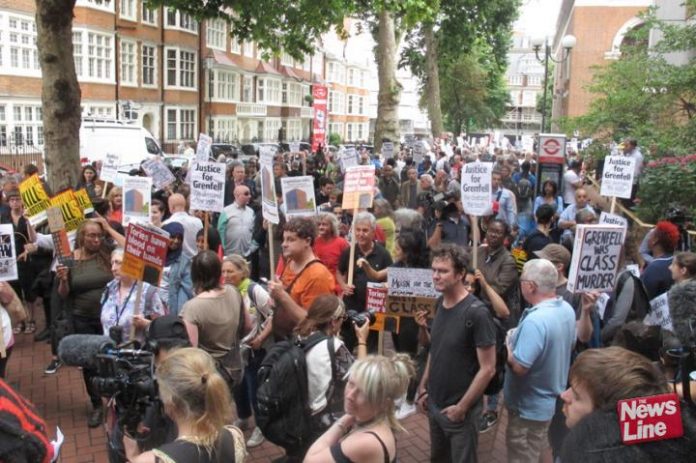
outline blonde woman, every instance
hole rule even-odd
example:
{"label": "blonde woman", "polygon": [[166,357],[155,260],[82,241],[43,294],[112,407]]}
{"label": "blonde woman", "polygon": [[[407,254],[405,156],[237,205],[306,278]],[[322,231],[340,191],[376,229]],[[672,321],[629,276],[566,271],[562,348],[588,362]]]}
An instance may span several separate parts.
{"label": "blonde woman", "polygon": [[403,429],[395,418],[395,401],[405,394],[410,379],[414,373],[413,364],[406,354],[398,354],[390,358],[382,356],[371,356],[355,362],[349,371],[344,396],[344,408],[346,414],[332,425],[310,448],[305,459],[305,463],[326,462],[347,463],[354,462],[367,463],[396,462],[396,442],[394,431]]}
{"label": "blonde woman", "polygon": [[122,187],[114,187],[108,192],[107,199],[109,203],[109,211],[107,215],[107,220],[114,222],[121,223],[123,218],[122,211],[123,198]]}
{"label": "blonde woman", "polygon": [[129,445],[127,449],[128,460],[134,463],[219,463],[232,461],[241,462],[247,455],[241,430],[232,426],[225,426],[232,420],[232,410],[227,382],[217,372],[213,358],[203,350],[196,348],[181,348],[168,355],[156,370],[160,395],[165,413],[176,423],[178,430],[177,440],[137,456],[132,455],[133,447]]}

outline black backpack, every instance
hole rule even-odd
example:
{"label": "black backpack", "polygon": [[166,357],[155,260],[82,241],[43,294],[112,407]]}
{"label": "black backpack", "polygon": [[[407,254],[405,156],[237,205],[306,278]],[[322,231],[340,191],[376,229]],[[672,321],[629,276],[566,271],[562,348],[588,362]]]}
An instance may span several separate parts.
{"label": "black backpack", "polygon": [[38,414],[34,405],[16,392],[0,378],[0,461],[29,462],[49,463],[53,455],[52,446],[48,439],[45,422]]}
{"label": "black backpack", "polygon": [[525,177],[521,177],[517,184],[517,199],[521,201],[525,201],[533,197],[533,189],[531,181]]}
{"label": "black backpack", "polygon": [[505,342],[507,332],[503,324],[498,318],[494,316],[493,321],[495,326],[496,338],[496,363],[495,374],[488,384],[484,392],[487,395],[495,395],[503,389],[505,375],[508,352]]}
{"label": "black backpack", "polygon": [[[255,421],[266,439],[275,444],[284,448],[301,448],[311,444],[312,434],[312,417],[309,405],[306,354],[311,348],[327,338],[333,340],[324,333],[318,332],[311,335],[305,340],[293,339],[280,341],[274,344],[264,358],[258,372],[258,385],[257,396],[259,412]],[[331,355],[332,371],[335,370],[334,350],[331,344],[328,349]]]}

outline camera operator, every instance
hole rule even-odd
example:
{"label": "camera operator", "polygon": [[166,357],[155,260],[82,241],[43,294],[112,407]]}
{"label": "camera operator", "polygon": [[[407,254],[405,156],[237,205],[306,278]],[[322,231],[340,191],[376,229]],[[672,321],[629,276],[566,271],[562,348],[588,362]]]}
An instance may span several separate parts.
{"label": "camera operator", "polygon": [[[126,449],[134,450],[134,453],[144,452],[176,439],[178,432],[176,425],[170,418],[165,415],[162,401],[157,397],[144,411],[141,422],[137,425],[137,435],[131,436],[124,432],[121,426],[115,425],[109,434],[108,452],[109,451],[109,463],[126,463]],[[190,346],[189,340],[184,322],[175,315],[166,315],[157,318],[148,326],[146,340],[146,347],[155,357],[155,365],[157,366],[172,352],[177,349]]]}

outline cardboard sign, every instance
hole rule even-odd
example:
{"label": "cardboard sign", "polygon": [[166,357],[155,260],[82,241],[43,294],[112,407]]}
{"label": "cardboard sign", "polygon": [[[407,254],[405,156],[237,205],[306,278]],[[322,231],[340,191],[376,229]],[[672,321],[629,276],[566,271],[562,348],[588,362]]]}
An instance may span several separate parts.
{"label": "cardboard sign", "polygon": [[125,176],[123,179],[123,192],[122,207],[123,215],[122,223],[125,226],[131,223],[150,223],[150,208],[151,202],[152,180],[146,177],[132,176]]}
{"label": "cardboard sign", "polygon": [[261,147],[260,152],[260,170],[262,197],[262,210],[263,218],[273,224],[279,224],[279,214],[275,186],[275,182],[273,170],[274,154],[271,149],[263,149],[266,147]]}
{"label": "cardboard sign", "polygon": [[189,199],[190,203],[190,209],[214,212],[221,212],[224,207],[224,196],[226,167],[226,163],[208,162],[204,162],[198,161],[193,163],[189,170],[191,190]]}
{"label": "cardboard sign", "polygon": [[47,220],[46,209],[50,207],[51,203],[50,199],[46,192],[38,175],[36,174],[22,181],[19,185],[20,195],[30,223],[34,228]]}
{"label": "cardboard sign", "polygon": [[15,254],[14,229],[12,224],[2,224],[0,227],[0,281],[10,281],[18,279],[17,264],[17,257]]}
{"label": "cardboard sign", "polygon": [[643,323],[650,326],[659,326],[666,330],[673,331],[672,320],[669,310],[668,297],[668,293],[663,293],[662,295],[658,296],[650,301],[650,313],[644,318]]}
{"label": "cardboard sign", "polygon": [[439,294],[434,288],[432,280],[432,270],[428,269],[412,268],[400,268],[391,266],[387,270],[387,274],[389,293],[390,296],[405,296],[439,298]]}
{"label": "cardboard sign", "polygon": [[101,166],[100,179],[106,182],[116,183],[116,179],[118,175],[118,168],[120,164],[120,156],[115,153],[107,153],[105,158]]}
{"label": "cardboard sign", "polygon": [[626,229],[628,228],[628,220],[620,215],[608,213],[603,211],[600,215],[598,223],[601,224],[615,225],[620,226]]}
{"label": "cardboard sign", "polygon": [[66,231],[65,226],[60,208],[56,207],[50,207],[47,211],[49,229],[51,233],[54,246],[54,252],[58,260],[59,264],[63,265],[67,267],[72,267],[74,263],[74,259],[72,253],[71,244]]}
{"label": "cardboard sign", "polygon": [[384,142],[382,146],[382,154],[385,160],[389,159],[394,157],[394,143],[390,142]]}
{"label": "cardboard sign", "polygon": [[367,285],[367,291],[366,310],[378,313],[384,313],[385,309],[387,294],[387,287],[380,283],[368,282]]}
{"label": "cardboard sign", "polygon": [[175,177],[170,170],[161,160],[155,158],[146,161],[141,165],[145,173],[152,178],[153,183],[157,189],[164,189],[175,181]]}
{"label": "cardboard sign", "polygon": [[422,141],[415,141],[413,147],[413,161],[417,164],[421,163],[422,162],[426,152],[426,150],[425,146]]}
{"label": "cardboard sign", "polygon": [[126,231],[126,243],[121,271],[123,275],[158,286],[159,286],[166,259],[169,241],[169,235],[159,228],[130,223]]}
{"label": "cardboard sign", "polygon": [[316,203],[314,187],[314,176],[301,176],[299,177],[285,177],[281,178],[281,183],[283,198],[283,202],[287,218],[306,216],[316,216]]}
{"label": "cardboard sign", "polygon": [[566,137],[562,134],[539,134],[539,150],[538,154],[540,163],[563,164],[566,150]]}
{"label": "cardboard sign", "polygon": [[391,315],[413,317],[419,312],[424,311],[428,312],[428,318],[432,318],[434,316],[436,308],[437,298],[428,297],[396,296],[388,295],[385,310],[386,314]]}
{"label": "cardboard sign", "polygon": [[354,167],[359,165],[359,159],[357,151],[353,148],[349,148],[344,151],[341,155],[340,160],[340,164],[342,172],[347,172],[349,168]]}
{"label": "cardboard sign", "polygon": [[74,192],[75,198],[79,206],[82,208],[85,215],[94,212],[94,208],[88,193],[85,188],[81,188],[81,189]]}
{"label": "cardboard sign", "polygon": [[603,196],[623,198],[630,199],[633,183],[635,164],[635,158],[623,156],[606,156],[604,165],[600,193]]}
{"label": "cardboard sign", "polygon": [[622,442],[627,445],[678,438],[684,435],[681,415],[680,400],[676,393],[669,393],[652,396],[626,399],[618,401],[617,408]]}
{"label": "cardboard sign", "polygon": [[56,195],[51,198],[51,205],[60,208],[61,211],[65,229],[69,236],[74,235],[78,227],[84,220],[84,214],[75,197],[73,190],[69,189],[62,192]]}
{"label": "cardboard sign", "polygon": [[616,283],[616,277],[621,249],[625,240],[626,230],[622,227],[611,225],[599,225],[589,224],[576,226],[574,248],[568,279],[568,290],[574,293],[579,293],[593,291],[603,292],[613,290]]}
{"label": "cardboard sign", "polygon": [[485,162],[466,163],[462,168],[461,181],[461,197],[463,206],[466,213],[475,216],[482,216],[490,214],[492,209],[492,179],[493,163]]}
{"label": "cardboard sign", "polygon": [[358,166],[349,168],[346,173],[344,180],[344,185],[342,205],[342,209],[349,209],[368,208],[372,207],[376,177],[375,179],[375,168],[373,164],[368,166]]}
{"label": "cardboard sign", "polygon": [[195,157],[196,161],[203,162],[207,162],[209,159],[210,147],[213,141],[211,137],[203,133],[200,133],[197,145],[196,153]]}

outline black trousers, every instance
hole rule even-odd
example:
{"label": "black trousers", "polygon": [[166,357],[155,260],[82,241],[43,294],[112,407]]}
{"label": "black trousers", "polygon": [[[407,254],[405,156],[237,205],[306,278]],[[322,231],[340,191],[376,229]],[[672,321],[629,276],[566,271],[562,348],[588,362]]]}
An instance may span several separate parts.
{"label": "black trousers", "polygon": [[[90,318],[77,315],[73,315],[72,319],[75,334],[90,334],[103,335],[103,329],[99,319]],[[83,367],[82,371],[85,384],[91,402],[94,408],[100,407],[102,403],[101,398],[98,392],[91,383],[91,379],[97,375],[97,371],[93,369]]]}

